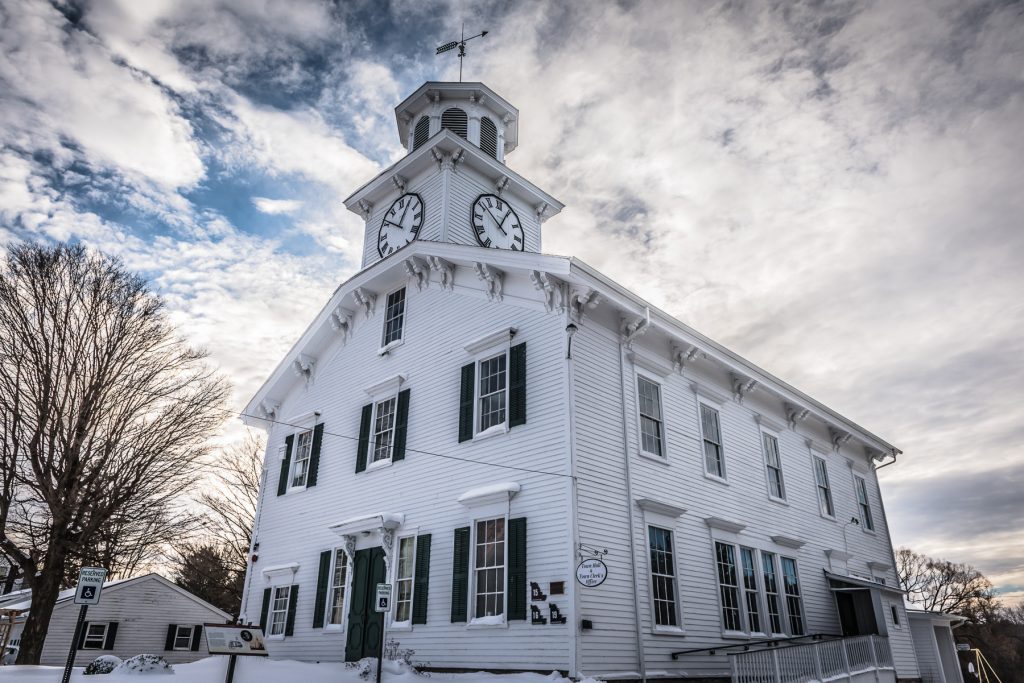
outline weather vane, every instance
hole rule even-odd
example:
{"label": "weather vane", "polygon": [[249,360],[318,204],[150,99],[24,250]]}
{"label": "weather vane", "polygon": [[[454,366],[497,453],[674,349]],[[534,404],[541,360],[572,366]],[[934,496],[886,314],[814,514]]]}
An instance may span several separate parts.
{"label": "weather vane", "polygon": [[463,22],[462,29],[462,38],[458,41],[451,41],[440,46],[435,50],[438,55],[456,48],[460,49],[458,55],[460,62],[460,70],[459,81],[462,82],[462,72],[463,60],[466,54],[465,48],[468,41],[478,37],[482,37],[487,35],[488,31],[485,30],[478,34],[467,38],[465,36],[465,26]]}

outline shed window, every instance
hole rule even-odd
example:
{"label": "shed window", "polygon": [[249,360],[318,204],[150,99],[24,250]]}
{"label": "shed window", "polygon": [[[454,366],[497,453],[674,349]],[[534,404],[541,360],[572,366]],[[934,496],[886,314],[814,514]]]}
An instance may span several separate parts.
{"label": "shed window", "polygon": [[430,121],[428,116],[422,116],[417,122],[414,129],[413,138],[413,150],[415,150],[422,146],[428,139],[429,135],[429,125]]}
{"label": "shed window", "polygon": [[465,139],[467,138],[467,124],[468,126],[467,114],[462,110],[458,108],[449,108],[442,113],[441,127],[448,129],[457,135]]}
{"label": "shed window", "polygon": [[491,119],[482,116],[480,126],[480,147],[482,151],[495,158],[497,157],[497,128]]}
{"label": "shed window", "polygon": [[104,648],[108,627],[108,623],[101,623],[89,622],[87,626],[85,637],[81,645],[81,649],[93,649],[100,650]]}
{"label": "shed window", "polygon": [[174,650],[190,650],[193,632],[193,626],[189,625],[176,625],[173,647]]}

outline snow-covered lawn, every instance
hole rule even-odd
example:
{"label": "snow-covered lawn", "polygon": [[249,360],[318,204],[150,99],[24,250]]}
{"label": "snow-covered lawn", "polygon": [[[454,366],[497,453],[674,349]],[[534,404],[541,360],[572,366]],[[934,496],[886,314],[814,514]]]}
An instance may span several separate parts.
{"label": "snow-covered lawn", "polygon": [[[373,674],[366,679],[360,678],[360,668],[350,668],[340,663],[313,664],[287,660],[274,660],[252,657],[239,657],[234,678],[235,683],[374,683]],[[570,683],[556,673],[548,675],[526,673],[510,674],[467,673],[461,674],[432,673],[427,677],[416,674],[393,662],[385,662],[382,683]],[[190,663],[174,665],[174,680],[183,683],[223,683],[228,657],[216,656]],[[63,668],[43,666],[0,666],[0,683],[58,682]],[[83,676],[80,666],[74,670],[71,680],[77,683],[138,683],[140,675],[114,674]],[[163,675],[143,676],[147,680],[165,680]]]}

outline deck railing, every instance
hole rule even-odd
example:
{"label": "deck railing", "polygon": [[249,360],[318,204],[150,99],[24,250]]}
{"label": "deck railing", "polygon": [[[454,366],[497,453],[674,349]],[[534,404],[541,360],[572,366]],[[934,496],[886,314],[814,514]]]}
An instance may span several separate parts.
{"label": "deck railing", "polygon": [[849,680],[856,674],[894,668],[888,639],[872,635],[821,641],[804,645],[783,646],[728,655],[731,662],[733,683],[804,683],[815,681]]}

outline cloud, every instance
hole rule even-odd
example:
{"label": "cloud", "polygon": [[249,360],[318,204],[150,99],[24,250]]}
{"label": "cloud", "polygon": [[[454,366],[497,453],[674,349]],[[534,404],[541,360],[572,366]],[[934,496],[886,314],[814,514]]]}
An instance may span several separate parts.
{"label": "cloud", "polygon": [[264,213],[275,215],[295,213],[305,204],[301,200],[287,199],[273,199],[262,197],[253,197],[252,200],[257,209]]}

